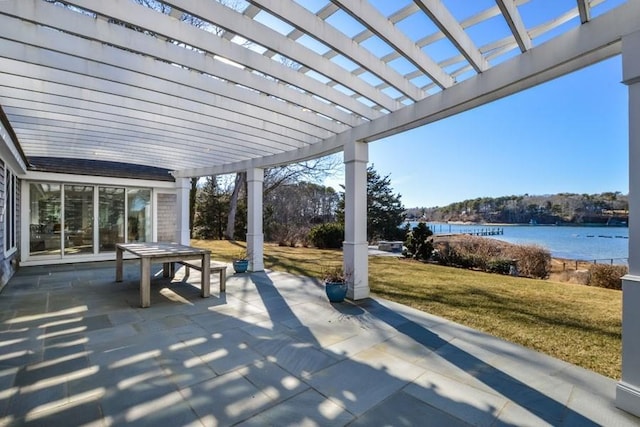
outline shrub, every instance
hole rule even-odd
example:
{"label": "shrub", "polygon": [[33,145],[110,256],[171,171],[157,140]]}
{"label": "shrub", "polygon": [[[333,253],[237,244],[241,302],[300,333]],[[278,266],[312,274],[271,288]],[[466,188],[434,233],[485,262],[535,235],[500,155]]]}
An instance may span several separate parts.
{"label": "shrub", "polygon": [[335,223],[327,223],[318,225],[312,228],[309,233],[308,236],[309,241],[315,246],[322,249],[329,248],[341,248],[344,240],[344,227],[342,223],[333,222]]}
{"label": "shrub", "polygon": [[407,249],[404,253],[404,256],[419,260],[428,260],[431,258],[433,250],[433,245],[431,239],[429,239],[433,234],[431,230],[424,223],[420,223],[406,234],[405,245]]}
{"label": "shrub", "polygon": [[625,266],[617,265],[595,264],[589,268],[590,277],[588,285],[598,287],[621,290],[622,288],[622,284],[621,277],[628,273],[628,268]]}
{"label": "shrub", "polygon": [[513,260],[517,260],[517,267],[518,275],[535,278],[545,278],[549,275],[551,258],[550,253],[543,248],[533,245],[517,245],[483,237],[469,236],[458,236],[450,240],[440,240],[435,243],[434,260],[440,264],[465,268],[470,268],[503,274],[509,274]]}
{"label": "shrub", "polygon": [[487,271],[491,273],[505,274],[510,274],[511,270],[511,266],[513,265],[513,261],[509,259],[496,259],[490,260],[487,264]]}
{"label": "shrub", "polygon": [[520,276],[535,278],[545,278],[549,276],[551,261],[551,256],[548,250],[536,245],[508,245],[505,253],[506,257],[517,261],[517,268]]}
{"label": "shrub", "polygon": [[270,234],[271,240],[275,242],[280,246],[296,247],[299,244],[304,246],[309,232],[309,228],[304,226],[299,226],[284,224],[278,224],[271,227],[272,228]]}

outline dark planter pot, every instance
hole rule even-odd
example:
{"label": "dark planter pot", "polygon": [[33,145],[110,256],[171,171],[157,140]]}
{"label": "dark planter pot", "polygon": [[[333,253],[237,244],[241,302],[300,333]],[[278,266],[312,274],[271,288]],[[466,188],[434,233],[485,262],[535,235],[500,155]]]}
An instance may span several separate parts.
{"label": "dark planter pot", "polygon": [[247,271],[249,261],[247,260],[234,260],[233,263],[233,267],[235,272],[238,273],[243,273]]}
{"label": "dark planter pot", "polygon": [[328,298],[330,302],[343,302],[346,296],[348,287],[347,283],[343,282],[325,282],[325,291]]}

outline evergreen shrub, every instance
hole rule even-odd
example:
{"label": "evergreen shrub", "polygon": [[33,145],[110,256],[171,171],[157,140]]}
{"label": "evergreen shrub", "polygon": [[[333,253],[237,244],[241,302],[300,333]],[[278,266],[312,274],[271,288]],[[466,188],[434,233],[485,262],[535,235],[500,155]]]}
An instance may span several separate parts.
{"label": "evergreen shrub", "polygon": [[344,240],[344,224],[337,222],[328,223],[317,225],[311,229],[308,236],[308,240],[316,247],[322,249],[336,249],[341,248]]}
{"label": "evergreen shrub", "polygon": [[405,257],[412,258],[418,260],[428,260],[431,258],[433,251],[433,247],[432,240],[429,238],[434,234],[425,223],[418,223],[418,225],[413,228],[413,230],[406,233],[406,239],[404,243],[406,250],[404,254]]}

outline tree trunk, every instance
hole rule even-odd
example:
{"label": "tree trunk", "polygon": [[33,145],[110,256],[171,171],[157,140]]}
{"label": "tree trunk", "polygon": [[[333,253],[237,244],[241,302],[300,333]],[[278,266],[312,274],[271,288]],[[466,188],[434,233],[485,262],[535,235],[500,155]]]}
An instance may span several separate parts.
{"label": "tree trunk", "polygon": [[244,173],[237,173],[235,179],[233,191],[231,195],[230,202],[229,213],[227,221],[227,227],[225,231],[225,238],[229,240],[234,240],[235,228],[235,220],[236,216],[238,199],[240,190],[242,185],[245,180]]}

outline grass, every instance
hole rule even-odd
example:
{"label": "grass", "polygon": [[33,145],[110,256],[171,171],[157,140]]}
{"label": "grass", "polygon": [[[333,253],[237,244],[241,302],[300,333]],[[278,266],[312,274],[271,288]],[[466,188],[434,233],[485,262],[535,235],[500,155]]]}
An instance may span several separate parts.
{"label": "grass", "polygon": [[[621,303],[622,295],[620,291],[550,281],[512,277],[441,266],[388,257],[370,257],[369,285],[373,294],[431,313],[525,346],[618,380],[621,372]],[[265,268],[318,278],[326,266],[341,265],[342,251],[281,247],[265,244]],[[212,259],[230,261],[232,257],[244,244],[221,241],[192,240],[192,245],[212,249]]]}

